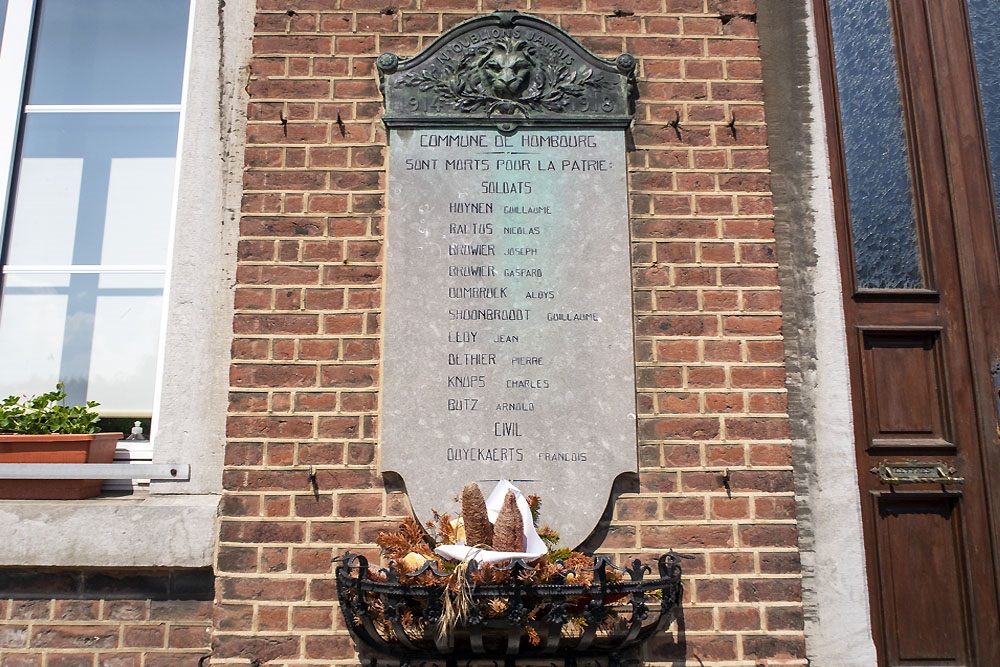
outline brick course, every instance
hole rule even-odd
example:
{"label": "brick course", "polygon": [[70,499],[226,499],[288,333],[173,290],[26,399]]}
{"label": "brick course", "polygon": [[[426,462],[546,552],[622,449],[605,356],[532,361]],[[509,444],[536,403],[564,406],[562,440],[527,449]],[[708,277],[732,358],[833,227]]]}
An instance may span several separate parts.
{"label": "brick course", "polygon": [[0,599],[0,667],[198,667],[201,659],[210,653],[212,603],[208,601],[173,601],[101,599]]}
{"label": "brick course", "polygon": [[[780,326],[781,322],[754,1],[750,0],[639,0],[629,3],[598,0],[407,0],[390,5],[362,0],[258,0],[245,173],[222,526],[220,536],[213,664],[325,665],[357,662],[336,602],[330,559],[348,549],[378,558],[372,538],[408,513],[407,501],[377,473],[386,133],[377,116],[381,106],[373,62],[383,50],[411,56],[459,21],[499,8],[524,10],[561,26],[602,57],[628,51],[637,57],[641,95],[629,139],[630,191],[640,472],[636,484],[620,493],[601,550],[621,558],[650,557],[669,547],[689,554],[681,631],[654,640],[644,650],[647,663],[765,666],[804,664],[799,572]],[[156,641],[155,630],[135,641]]]}

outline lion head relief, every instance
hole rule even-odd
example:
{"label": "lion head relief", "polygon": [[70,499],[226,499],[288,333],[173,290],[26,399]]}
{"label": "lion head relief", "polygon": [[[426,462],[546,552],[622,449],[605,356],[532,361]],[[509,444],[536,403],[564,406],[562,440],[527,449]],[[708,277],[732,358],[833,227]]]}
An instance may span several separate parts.
{"label": "lion head relief", "polygon": [[532,57],[532,50],[525,41],[504,37],[478,50],[480,56],[476,64],[479,70],[482,85],[488,93],[500,99],[517,100],[530,83],[536,65]]}

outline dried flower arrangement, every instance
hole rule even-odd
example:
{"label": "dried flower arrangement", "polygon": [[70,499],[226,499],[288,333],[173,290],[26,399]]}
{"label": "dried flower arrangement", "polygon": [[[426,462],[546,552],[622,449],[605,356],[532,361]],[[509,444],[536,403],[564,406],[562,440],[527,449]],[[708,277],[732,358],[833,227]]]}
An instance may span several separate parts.
{"label": "dried flower arrangement", "polygon": [[[521,575],[523,581],[534,583],[547,583],[554,580],[587,584],[591,582],[595,559],[582,553],[558,548],[559,534],[548,526],[538,527],[541,499],[535,495],[524,497],[509,482],[501,481],[489,500],[494,507],[495,520],[491,521],[488,503],[477,483],[465,485],[461,494],[461,514],[456,516],[434,512],[434,518],[423,527],[413,518],[406,519],[397,531],[380,533],[376,539],[391,568],[405,581],[429,583],[433,580],[423,574],[430,571],[422,566],[440,555],[446,559],[439,566],[447,572],[454,573],[464,562],[473,561],[479,564],[468,576],[475,583],[504,583],[511,580],[510,570],[495,565],[519,559],[529,565]],[[495,509],[497,498],[502,499],[499,509]]]}
{"label": "dried flower arrangement", "polygon": [[[609,653],[639,641],[668,623],[681,596],[679,557],[671,552],[659,558],[659,578],[643,579],[651,569],[637,561],[622,571],[605,558],[557,548],[558,533],[546,527],[536,528],[541,503],[537,497],[525,497],[503,480],[487,501],[476,484],[466,485],[461,494],[461,516],[436,513],[426,528],[410,517],[396,531],[381,533],[376,540],[389,564],[373,571],[363,557],[346,554],[337,570],[341,605],[353,633],[374,648],[390,654],[479,657],[509,653],[547,655],[557,651]],[[652,606],[659,606],[659,614],[650,614]]]}

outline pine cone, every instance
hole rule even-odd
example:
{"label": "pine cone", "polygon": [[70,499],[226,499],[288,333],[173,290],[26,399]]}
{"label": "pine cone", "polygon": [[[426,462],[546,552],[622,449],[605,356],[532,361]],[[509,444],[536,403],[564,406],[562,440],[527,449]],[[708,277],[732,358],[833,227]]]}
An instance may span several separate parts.
{"label": "pine cone", "polygon": [[516,498],[513,492],[508,491],[494,526],[494,533],[493,546],[496,551],[513,552],[523,552],[525,545],[524,526],[520,511],[517,506]]}
{"label": "pine cone", "polygon": [[478,485],[474,483],[470,483],[463,488],[461,501],[462,507],[462,517],[464,522],[467,545],[491,548],[493,541],[493,527],[488,518],[488,514],[484,497]]}

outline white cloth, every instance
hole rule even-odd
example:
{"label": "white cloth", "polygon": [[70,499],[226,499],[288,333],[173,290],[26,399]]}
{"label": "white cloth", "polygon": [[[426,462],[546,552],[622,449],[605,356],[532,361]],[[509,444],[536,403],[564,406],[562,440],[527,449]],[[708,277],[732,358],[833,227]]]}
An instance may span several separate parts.
{"label": "white cloth", "polygon": [[461,543],[452,545],[441,545],[435,549],[435,553],[450,560],[462,561],[469,560],[486,563],[492,563],[519,558],[529,561],[537,559],[547,553],[547,548],[535,529],[528,503],[521,491],[515,487],[507,480],[500,480],[486,500],[488,519],[494,524],[503,505],[507,492],[510,491],[514,493],[522,519],[525,538],[525,552],[502,552],[467,546]]}

